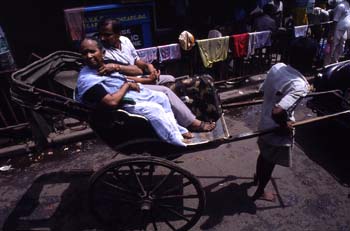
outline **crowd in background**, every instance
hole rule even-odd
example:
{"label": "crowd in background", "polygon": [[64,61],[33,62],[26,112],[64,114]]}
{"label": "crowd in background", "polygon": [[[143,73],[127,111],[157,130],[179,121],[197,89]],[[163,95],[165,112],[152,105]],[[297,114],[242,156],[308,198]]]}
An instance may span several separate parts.
{"label": "crowd in background", "polygon": [[[226,36],[263,31],[272,31],[272,42],[275,49],[282,53],[284,48],[288,46],[289,42],[297,37],[311,37],[318,44],[319,50],[317,54],[317,66],[327,65],[348,58],[349,54],[347,43],[348,35],[350,31],[350,10],[348,0],[296,0],[292,1],[272,0],[250,0],[248,1],[234,1],[235,3],[220,4],[219,8],[214,6],[212,11],[221,12],[216,15],[211,14],[207,17],[202,18],[205,25],[202,29],[197,27],[194,31],[197,38],[210,38],[213,30],[218,31],[220,36]],[[195,23],[197,15],[194,15],[194,20],[184,20],[186,23],[191,22]],[[187,24],[188,25],[191,29],[191,24]]]}

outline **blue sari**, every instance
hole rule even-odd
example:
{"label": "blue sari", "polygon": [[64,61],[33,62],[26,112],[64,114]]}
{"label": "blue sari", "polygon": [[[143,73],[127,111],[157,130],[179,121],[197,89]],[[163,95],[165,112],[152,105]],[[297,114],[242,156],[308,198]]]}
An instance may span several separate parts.
{"label": "blue sari", "polygon": [[[169,100],[165,94],[161,92],[153,91],[143,87],[140,83],[140,92],[129,90],[124,97],[132,98],[136,103],[135,105],[127,104],[123,105],[123,109],[131,113],[141,115],[148,119],[158,135],[163,141],[180,146],[187,146],[182,140],[183,140],[182,134],[188,132],[187,129],[177,124],[173,113],[171,107]],[[92,87],[97,84],[101,84],[110,95],[118,91],[126,81],[126,77],[116,72],[111,74],[111,76],[102,76],[98,75],[97,71],[86,66],[80,71],[77,83],[77,89],[75,93],[75,98],[78,102],[83,103],[83,95]]]}

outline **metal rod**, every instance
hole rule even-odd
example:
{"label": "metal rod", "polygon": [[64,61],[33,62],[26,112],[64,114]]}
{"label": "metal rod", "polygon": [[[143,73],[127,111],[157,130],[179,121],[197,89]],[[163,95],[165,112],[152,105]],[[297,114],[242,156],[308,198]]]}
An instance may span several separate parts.
{"label": "metal rod", "polygon": [[[253,131],[253,132],[242,133],[235,136],[233,136],[226,140],[224,140],[224,143],[228,143],[241,140],[257,137],[263,135],[277,131],[281,128],[280,127],[276,127],[274,128],[262,130]],[[322,116],[317,117],[296,122],[293,125],[293,127],[297,127],[303,125],[320,121],[336,117],[342,115],[350,113],[350,110],[345,110],[347,111],[344,111],[328,115]]]}
{"label": "metal rod", "polygon": [[248,106],[251,105],[260,104],[264,101],[262,100],[251,100],[249,101],[245,101],[234,103],[227,104],[223,104],[222,106],[224,109],[236,107]]}
{"label": "metal rod", "polygon": [[[225,109],[237,107],[247,106],[251,105],[260,104],[264,101],[261,99],[253,99],[255,100],[244,101],[233,103],[226,104],[222,104],[222,107]],[[309,97],[317,96],[327,94],[332,94],[341,93],[342,91],[338,89],[334,90],[319,92],[312,92],[305,96],[304,98]]]}
{"label": "metal rod", "polygon": [[8,126],[9,125],[1,110],[0,111],[0,117],[2,120],[5,126]]}
{"label": "metal rod", "polygon": [[18,130],[29,126],[29,125],[28,121],[27,123],[23,123],[15,125],[5,127],[1,128],[0,127],[0,132],[1,132],[9,130]]}
{"label": "metal rod", "polygon": [[[88,128],[81,131],[71,133],[67,134],[62,134],[54,136],[55,137],[48,138],[48,145],[50,146],[61,145],[78,141],[85,139],[93,138],[94,137],[94,133],[91,128]],[[9,157],[10,157],[27,153],[31,151],[34,151],[37,146],[36,145],[33,141],[31,141],[26,144],[15,145],[3,148],[0,148],[0,158]]]}
{"label": "metal rod", "polygon": [[27,153],[34,150],[36,146],[34,142],[30,141],[32,142],[30,142],[26,144],[15,145],[3,148],[0,149],[0,158],[1,158],[19,155],[26,153]]}
{"label": "metal rod", "polygon": [[32,54],[31,52],[31,55],[39,60],[43,58],[42,57],[33,52]]}
{"label": "metal rod", "polygon": [[228,79],[224,80],[215,81],[214,83],[215,85],[223,83],[226,83],[228,81],[238,81],[246,79],[252,76],[253,75],[243,75],[245,76],[241,76]]}
{"label": "metal rod", "polygon": [[1,90],[2,96],[4,99],[10,112],[12,116],[12,118],[14,118],[16,124],[20,123],[19,122],[18,118],[17,118],[12,106],[8,99],[7,94],[3,91],[5,90]]}
{"label": "metal rod", "polygon": [[27,121],[30,119],[27,117],[27,115],[23,107],[19,107],[26,122]]}
{"label": "metal rod", "polygon": [[323,120],[335,117],[346,114],[350,113],[350,110],[348,110],[340,112],[327,115],[317,117],[301,121],[295,122],[293,125],[293,127],[297,127],[298,126],[307,124]]}
{"label": "metal rod", "polygon": [[333,90],[318,92],[311,92],[306,96],[305,97],[317,96],[320,95],[334,93],[342,93],[342,91],[338,89]]}
{"label": "metal rod", "polygon": [[55,145],[60,144],[60,145],[72,142],[81,141],[79,140],[91,138],[94,136],[94,131],[90,128],[86,128],[86,129],[79,131],[75,131],[71,133],[65,134],[56,135],[52,137],[47,138],[48,140],[48,144],[51,145],[49,144]]}

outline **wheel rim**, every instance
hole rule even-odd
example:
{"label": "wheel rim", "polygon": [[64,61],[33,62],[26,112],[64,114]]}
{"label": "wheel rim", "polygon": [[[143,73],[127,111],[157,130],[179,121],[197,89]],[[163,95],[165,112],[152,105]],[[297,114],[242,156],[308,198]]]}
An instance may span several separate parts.
{"label": "wheel rim", "polygon": [[188,230],[199,220],[205,205],[205,195],[200,183],[194,175],[169,161],[152,157],[139,158],[127,159],[115,162],[105,167],[96,173],[91,179],[89,194],[90,203],[90,207],[98,219],[107,225],[129,230]]}

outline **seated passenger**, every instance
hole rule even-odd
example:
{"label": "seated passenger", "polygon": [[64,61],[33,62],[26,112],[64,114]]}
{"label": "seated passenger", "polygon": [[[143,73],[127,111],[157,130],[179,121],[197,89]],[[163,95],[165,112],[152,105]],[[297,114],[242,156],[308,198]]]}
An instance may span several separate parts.
{"label": "seated passenger", "polygon": [[[154,91],[164,92],[168,97],[174,114],[177,121],[180,125],[187,128],[193,132],[209,132],[215,128],[215,122],[206,122],[198,120],[185,104],[168,88],[161,85],[176,81],[174,77],[169,75],[161,75],[151,63],[144,62],[138,55],[135,48],[131,42],[127,37],[121,35],[121,25],[119,20],[110,18],[103,18],[98,24],[99,37],[105,49],[104,58],[106,64],[99,69],[99,74],[108,74],[116,71],[128,76],[128,78],[136,82],[144,84],[144,87]],[[143,72],[148,73],[140,78]]]}
{"label": "seated passenger", "polygon": [[[119,20],[114,18],[103,18],[98,24],[99,37],[102,42],[105,49],[104,60],[115,61],[120,65],[116,68],[120,68],[124,69],[124,66],[130,65],[134,65],[138,67],[141,71],[148,74],[142,78],[138,78],[134,77],[136,82],[139,82],[143,84],[153,84],[162,85],[176,81],[174,77],[170,75],[161,75],[159,70],[156,70],[154,66],[150,63],[148,63],[140,59],[130,39],[126,37],[121,35],[122,26]],[[124,70],[119,71],[120,72]]]}
{"label": "seated passenger", "polygon": [[99,75],[98,70],[103,64],[103,50],[102,46],[98,40],[94,38],[85,38],[81,44],[81,50],[82,56],[86,64],[79,73],[75,98],[79,102],[95,106],[102,106],[113,107],[119,105],[123,98],[126,97],[133,99],[137,104],[128,104],[122,105],[123,109],[131,113],[142,115],[148,119],[160,138],[166,142],[180,146],[187,146],[184,142],[183,138],[191,138],[192,134],[185,128],[177,124],[168,99],[164,93],[154,91],[144,88],[142,84],[128,81],[127,77],[117,72],[111,73],[109,76]]}

